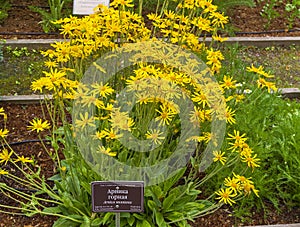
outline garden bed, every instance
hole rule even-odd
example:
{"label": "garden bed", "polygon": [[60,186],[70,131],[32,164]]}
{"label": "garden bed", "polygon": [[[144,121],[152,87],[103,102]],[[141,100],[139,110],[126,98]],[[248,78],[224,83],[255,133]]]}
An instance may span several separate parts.
{"label": "garden bed", "polygon": [[[273,20],[271,20],[269,26],[265,26],[269,20],[265,17],[262,17],[261,14],[263,6],[263,1],[256,1],[256,6],[252,8],[243,6],[239,6],[228,10],[227,15],[230,15],[230,23],[232,25],[228,31],[235,32],[237,36],[262,36],[266,37],[275,36],[300,36],[300,19],[296,19],[291,28],[288,28],[288,22],[286,13],[284,9],[286,1],[282,1],[280,5],[276,5],[276,10],[280,15]],[[12,6],[8,13],[9,15],[2,25],[0,23],[0,39],[28,39],[61,38],[63,37],[56,32],[52,32],[45,34],[40,24],[39,23],[42,19],[41,15],[33,11],[28,8],[29,5],[46,7],[45,10],[47,10],[48,0],[34,0],[29,2],[25,0],[11,0],[10,2]]]}
{"label": "garden bed", "polygon": [[[53,164],[41,146],[38,142],[28,142],[22,143],[22,141],[37,140],[36,134],[28,131],[27,127],[30,121],[34,118],[44,118],[41,109],[41,105],[36,103],[37,99],[34,97],[35,104],[24,103],[24,99],[19,99],[23,102],[17,102],[19,104],[8,102],[0,102],[0,107],[4,108],[8,116],[8,120],[7,124],[10,134],[8,141],[17,145],[13,145],[14,149],[19,155],[34,156],[46,176],[50,177],[55,172]],[[225,206],[214,213],[198,219],[191,225],[194,227],[221,227],[244,226],[264,225],[279,224],[300,223],[300,207],[289,210],[285,207],[280,207],[282,212],[278,212],[270,203],[266,202],[268,212],[266,213],[260,210],[252,210],[251,217],[245,216],[241,219],[234,217],[234,212],[232,208],[228,206]],[[35,226],[51,227],[56,218],[49,216],[42,216],[38,215],[33,217],[16,216],[7,214],[0,213],[1,227],[12,226],[16,227]],[[18,98],[13,98],[14,103]],[[12,201],[7,200],[9,205]],[[2,123],[0,120],[0,126]]]}

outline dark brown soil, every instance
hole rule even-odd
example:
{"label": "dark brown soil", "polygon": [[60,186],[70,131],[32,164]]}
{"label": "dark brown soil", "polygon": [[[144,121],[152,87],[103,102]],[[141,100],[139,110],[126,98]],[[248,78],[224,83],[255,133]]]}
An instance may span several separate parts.
{"label": "dark brown soil", "polygon": [[263,1],[258,1],[255,7],[251,8],[247,7],[236,7],[228,12],[231,24],[232,24],[236,32],[237,36],[300,36],[300,18],[296,19],[292,27],[290,28],[288,27],[289,23],[287,19],[288,18],[287,14],[284,9],[284,7],[287,1],[285,0],[275,9],[279,14],[280,16],[271,21],[268,27],[267,24],[268,20],[260,15],[260,13],[264,4]]}
{"label": "dark brown soil", "polygon": [[[34,156],[38,163],[42,168],[42,173],[46,178],[55,173],[55,168],[52,161],[43,149],[39,142],[30,142],[22,143],[22,141],[29,140],[38,140],[37,133],[29,132],[27,127],[33,118],[40,118],[45,119],[42,113],[42,108],[40,104],[34,104],[26,105],[16,104],[0,103],[0,107],[3,107],[8,115],[7,127],[10,133],[7,138],[9,142],[16,145],[12,145],[17,154],[26,156]],[[281,208],[281,213],[277,212],[272,206],[265,203],[268,208],[268,214],[261,211],[253,210],[251,217],[243,217],[244,220],[235,217],[231,207],[224,207],[212,214],[197,219],[195,223],[192,224],[193,227],[227,227],[249,225],[276,224],[295,223],[300,223],[300,208],[295,208],[291,211],[284,207]],[[42,227],[50,227],[56,219],[54,217],[46,216],[39,216],[29,217],[0,213],[0,227]],[[16,203],[3,196],[0,195],[0,203],[12,205]],[[1,118],[0,123],[0,128],[3,128],[3,121]],[[50,149],[52,148],[48,145]]]}

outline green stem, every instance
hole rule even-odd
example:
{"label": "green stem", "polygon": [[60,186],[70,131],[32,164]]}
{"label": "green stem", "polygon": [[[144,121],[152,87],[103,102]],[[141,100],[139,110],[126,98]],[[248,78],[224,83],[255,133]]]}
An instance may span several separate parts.
{"label": "green stem", "polygon": [[143,2],[143,0],[139,0],[139,16],[142,16]]}
{"label": "green stem", "polygon": [[[54,216],[67,219],[77,223],[81,223],[81,221],[73,218],[69,216],[62,215],[62,214],[55,213],[50,213],[39,210],[38,209],[34,210],[29,209],[21,207],[16,207],[5,205],[0,204],[0,208],[1,207],[9,209],[12,209],[24,211],[30,212],[34,211],[38,211],[36,212],[41,215],[45,215]],[[15,215],[26,215],[23,213],[21,213],[7,212],[0,209],[0,213],[3,213]]]}

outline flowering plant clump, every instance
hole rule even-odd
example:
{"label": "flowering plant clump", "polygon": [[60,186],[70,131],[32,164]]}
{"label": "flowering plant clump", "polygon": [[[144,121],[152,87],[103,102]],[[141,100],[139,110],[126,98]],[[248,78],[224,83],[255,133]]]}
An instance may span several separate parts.
{"label": "flowering plant clump", "polygon": [[[139,174],[129,170],[136,166],[142,173],[142,167],[159,165],[162,160],[173,160],[152,172],[148,169],[141,174],[150,181],[145,190],[145,212],[140,214],[121,214],[121,226],[188,226],[188,221],[213,211],[225,204],[232,205],[242,198],[251,194],[260,195],[250,175],[259,165],[259,158],[252,149],[246,134],[238,130],[235,118],[235,108],[239,108],[248,97],[246,84],[242,89],[232,75],[224,75],[220,72],[224,58],[220,50],[214,49],[213,45],[207,46],[201,36],[210,33],[214,42],[225,41],[217,33],[229,21],[210,0],[180,1],[174,12],[163,7],[161,13],[146,15],[151,22],[151,27],[146,26],[142,17],[132,11],[133,4],[131,0],[122,1],[114,0],[108,8],[99,4],[94,14],[80,18],[72,16],[53,22],[61,25],[61,32],[68,40],[52,43],[52,48],[41,53],[46,57],[45,64],[49,70],[44,72],[44,77],[32,82],[32,91],[53,95],[54,100],[48,103],[48,110],[51,114],[51,122],[35,119],[29,123],[28,129],[38,132],[51,128],[51,142],[56,154],[48,153],[59,167],[57,174],[50,179],[54,181],[55,187],[51,188],[37,172],[32,175],[24,174],[29,181],[35,176],[33,187],[40,193],[47,193],[55,206],[38,208],[30,201],[36,194],[21,194],[29,200],[24,211],[31,214],[37,213],[58,216],[55,226],[79,226],[114,225],[113,213],[99,214],[91,212],[91,195],[90,182],[98,180],[138,179]],[[230,169],[235,165],[234,172],[225,178],[218,190],[202,200],[198,199],[205,182],[224,169]],[[258,88],[266,88],[270,92],[277,89],[273,83],[265,80],[271,76],[262,69],[251,66],[246,70],[258,75],[257,84]],[[4,165],[11,160],[12,150],[2,150],[1,161]],[[32,161],[22,156],[12,161],[16,166],[18,162],[27,165]],[[183,153],[193,147],[187,164]],[[8,131],[0,128],[0,136],[4,142]],[[59,159],[58,151],[61,147],[65,160]],[[3,175],[14,176],[3,168]],[[118,54],[123,51],[125,57],[118,59]],[[155,183],[151,181],[153,175],[158,176]],[[2,191],[9,190],[7,186],[2,185]],[[204,177],[200,178],[199,173],[205,171]],[[72,123],[67,117],[72,114]],[[222,134],[223,131],[226,137],[223,142]],[[208,169],[207,163],[213,163]],[[0,114],[6,116],[3,110]],[[110,72],[113,76],[107,77]]]}

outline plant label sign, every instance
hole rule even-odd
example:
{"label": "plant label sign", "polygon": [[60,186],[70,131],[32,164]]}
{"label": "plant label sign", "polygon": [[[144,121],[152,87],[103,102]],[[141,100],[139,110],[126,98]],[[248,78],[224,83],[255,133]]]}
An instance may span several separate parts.
{"label": "plant label sign", "polygon": [[74,0],[73,5],[73,14],[82,15],[89,15],[94,13],[94,8],[100,4],[107,5],[105,6],[109,7],[110,0]]}
{"label": "plant label sign", "polygon": [[143,212],[144,208],[143,204],[144,202],[144,182],[138,181],[96,181],[91,183],[92,191],[92,208],[93,212],[113,212],[117,213],[122,212]]}

